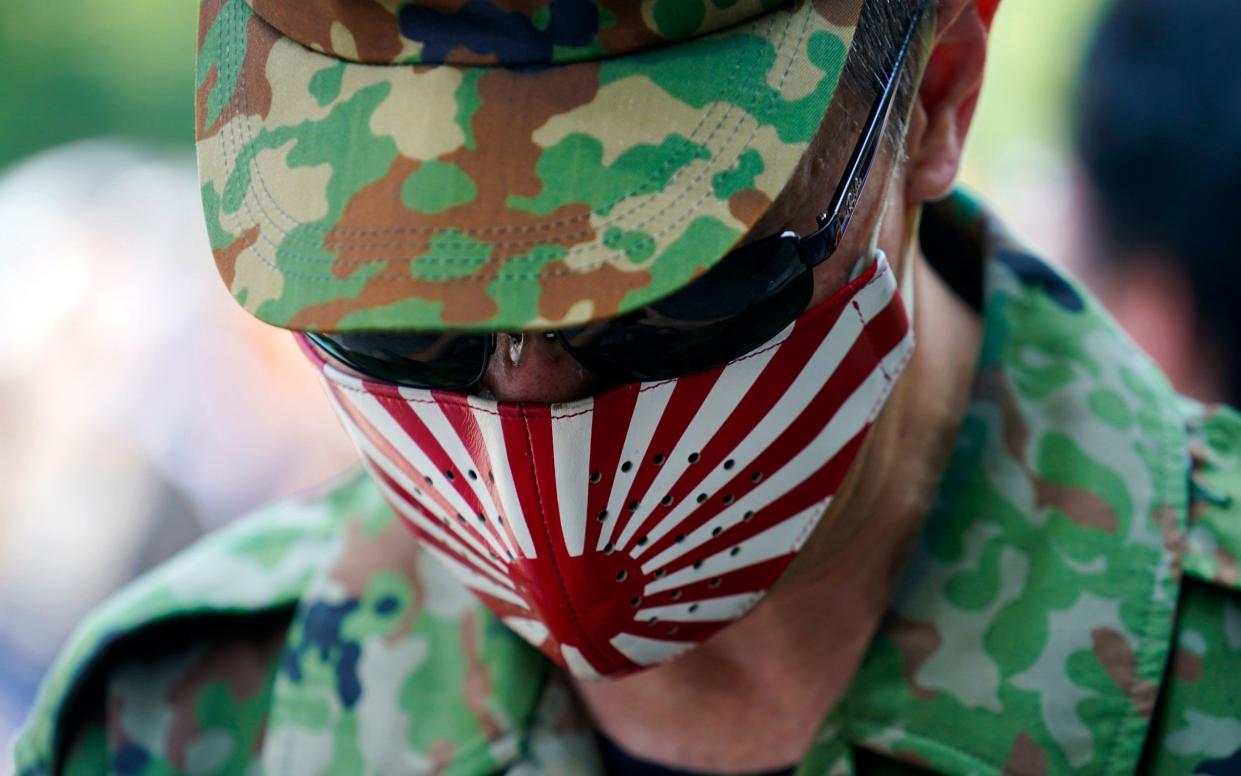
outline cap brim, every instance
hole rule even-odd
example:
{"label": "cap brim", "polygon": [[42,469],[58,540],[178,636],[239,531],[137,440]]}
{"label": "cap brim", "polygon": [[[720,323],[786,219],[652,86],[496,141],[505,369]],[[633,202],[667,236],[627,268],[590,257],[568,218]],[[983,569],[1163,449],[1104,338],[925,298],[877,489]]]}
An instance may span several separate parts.
{"label": "cap brim", "polygon": [[853,37],[862,0],[805,2],[771,11],[712,35],[620,57],[539,68],[358,64],[313,51],[285,37],[239,0],[203,0],[196,108],[199,166],[210,240],[222,276],[239,303],[267,323],[292,329],[326,331],[425,329],[517,330],[561,327],[623,314],[672,292],[715,263],[760,218],[788,181],[831,102]]}

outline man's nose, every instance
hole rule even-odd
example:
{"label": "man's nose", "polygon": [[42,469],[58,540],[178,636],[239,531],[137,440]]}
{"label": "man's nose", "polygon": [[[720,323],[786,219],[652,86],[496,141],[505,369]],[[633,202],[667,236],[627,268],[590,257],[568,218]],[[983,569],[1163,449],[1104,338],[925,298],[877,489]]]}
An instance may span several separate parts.
{"label": "man's nose", "polygon": [[572,357],[553,337],[540,333],[524,334],[497,334],[495,351],[480,382],[481,387],[502,401],[538,402],[543,403],[565,402],[586,397],[594,393],[599,383],[598,377]]}

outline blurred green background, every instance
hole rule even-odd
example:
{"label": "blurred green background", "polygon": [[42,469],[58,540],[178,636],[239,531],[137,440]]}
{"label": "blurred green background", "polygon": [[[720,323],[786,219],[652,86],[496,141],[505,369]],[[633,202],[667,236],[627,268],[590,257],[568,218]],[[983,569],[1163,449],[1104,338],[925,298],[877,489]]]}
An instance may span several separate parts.
{"label": "blurred green background", "polygon": [[78,139],[103,135],[120,136],[160,146],[193,150],[193,66],[197,4],[191,0],[105,0],[101,2],[0,2],[0,96],[4,119],[0,124],[0,168],[41,149]]}
{"label": "blurred green background", "polygon": [[[163,147],[192,150],[193,64],[197,4],[189,0],[107,0],[95,3],[0,3],[0,90],[7,119],[0,123],[0,168],[38,150],[85,137],[116,135]],[[988,78],[964,170],[966,182],[988,191],[996,178],[1008,174],[1011,149],[1041,149],[1062,157],[1066,139],[1068,94],[1090,27],[1103,4],[1102,0],[1005,0],[997,17]]]}

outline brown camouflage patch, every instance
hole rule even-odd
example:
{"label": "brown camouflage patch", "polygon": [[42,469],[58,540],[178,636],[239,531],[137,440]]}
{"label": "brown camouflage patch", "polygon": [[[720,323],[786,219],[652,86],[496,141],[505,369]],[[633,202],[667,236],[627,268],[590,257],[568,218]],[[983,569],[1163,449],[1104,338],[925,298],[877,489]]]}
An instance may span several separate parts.
{"label": "brown camouflage patch", "polygon": [[469,610],[462,618],[460,629],[460,644],[466,659],[465,675],[461,687],[462,697],[465,704],[470,710],[487,740],[494,740],[499,736],[503,726],[494,718],[487,701],[492,697],[491,686],[491,678],[487,667],[479,656],[478,646],[480,641],[479,626],[479,617],[476,610]]}
{"label": "brown camouflage patch", "polygon": [[1009,756],[1003,768],[1003,772],[1015,776],[1044,776],[1048,773],[1047,755],[1040,746],[1027,734],[1023,732],[1017,736]]}
{"label": "brown camouflage patch", "polygon": [[910,621],[892,611],[884,630],[884,635],[896,645],[903,655],[902,672],[906,683],[916,697],[921,700],[932,700],[936,695],[936,691],[920,686],[916,680],[916,676],[924,662],[932,655],[943,647],[943,639],[934,625]]}
{"label": "brown camouflage patch", "polygon": [[1158,693],[1158,686],[1139,676],[1136,656],[1131,645],[1124,635],[1109,628],[1097,628],[1090,633],[1094,654],[1099,663],[1115,684],[1125,692],[1139,712],[1148,717],[1154,708]]}
{"label": "brown camouflage patch", "polygon": [[1195,683],[1202,677],[1203,669],[1203,661],[1201,657],[1185,649],[1178,649],[1175,653],[1172,672],[1177,682]]}
{"label": "brown camouflage patch", "polygon": [[[325,52],[344,59],[381,64],[396,61],[403,48],[402,39],[393,12],[370,0],[300,0],[294,3],[287,0],[247,0],[256,13],[272,26],[308,48]],[[354,46],[352,50],[337,50],[331,29],[335,26],[346,32]]]}

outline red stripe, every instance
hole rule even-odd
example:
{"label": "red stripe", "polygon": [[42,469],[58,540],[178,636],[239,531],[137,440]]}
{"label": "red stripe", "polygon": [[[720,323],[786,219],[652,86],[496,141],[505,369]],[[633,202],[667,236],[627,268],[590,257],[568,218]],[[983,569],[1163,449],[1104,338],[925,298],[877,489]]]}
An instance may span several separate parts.
{"label": "red stripe", "polygon": [[[707,493],[708,499],[646,551],[645,558],[654,557],[673,543],[678,534],[688,534],[713,519],[734,502],[742,499],[796,456],[823,430],[833,417],[877,366],[882,357],[899,344],[908,329],[903,309],[894,295],[893,301],[869,322],[839,365],[800,414],[789,421],[784,429],[750,465],[737,467],[736,474],[717,492]],[[704,448],[697,473],[693,480],[684,476],[671,490],[676,503],[685,498],[698,498],[697,487],[705,475],[716,469],[765,416],[760,413],[748,424],[728,423]],[[749,419],[744,401],[732,417]],[[717,550],[729,545],[713,540],[706,543]],[[819,486],[820,499],[835,492]],[[793,513],[785,513],[776,516],[769,524],[774,524]],[[792,379],[786,376],[781,385],[785,391]],[[753,476],[762,474],[762,480],[755,482]],[[733,497],[728,505],[724,502],[728,496]]]}
{"label": "red stripe", "polygon": [[[608,392],[596,400],[591,419],[590,472],[599,472],[600,481],[590,483],[587,488],[585,549],[588,553],[594,551],[604,524],[597,519],[606,508],[615,478],[619,472],[625,439],[633,418],[634,410],[642,388],[637,384],[629,384]],[[607,515],[605,519],[615,521],[618,515]],[[605,412],[598,411],[598,406],[606,406]]]}
{"label": "red stripe", "polygon": [[[436,517],[426,511],[416,499],[377,466],[372,464],[367,467],[371,475],[380,480],[393,490],[397,496],[404,503],[421,514],[425,519],[440,526],[445,533],[451,536],[465,548],[470,546],[454,533],[449,521]],[[486,572],[482,571],[471,555],[462,554],[421,529],[411,520],[406,519],[398,513],[401,520],[420,540],[455,558],[459,562],[485,576]],[[489,563],[493,570],[503,576],[507,576],[503,567],[497,562],[492,562],[486,555],[481,559]],[[471,553],[477,553],[476,549],[470,547]]]}
{"label": "red stripe", "polygon": [[[457,511],[435,487],[427,483],[425,476],[417,471],[408,460],[395,449],[384,434],[379,431],[361,412],[354,407],[342,392],[350,389],[339,387],[329,382],[330,387],[340,406],[360,433],[385,456],[387,462],[404,474],[447,514],[456,516]],[[381,402],[381,406],[388,410],[389,403],[397,401],[386,397],[367,394]]]}
{"label": "red stripe", "polygon": [[432,394],[448,422],[470,456],[479,479],[475,484],[485,488],[499,512],[508,541],[520,555],[520,544],[512,529],[513,516],[506,513],[504,503],[500,497],[495,481],[496,476],[510,477],[509,461],[492,461],[475,413],[479,412],[493,417],[497,423],[500,418],[500,412],[471,406],[462,395],[436,391]]}

